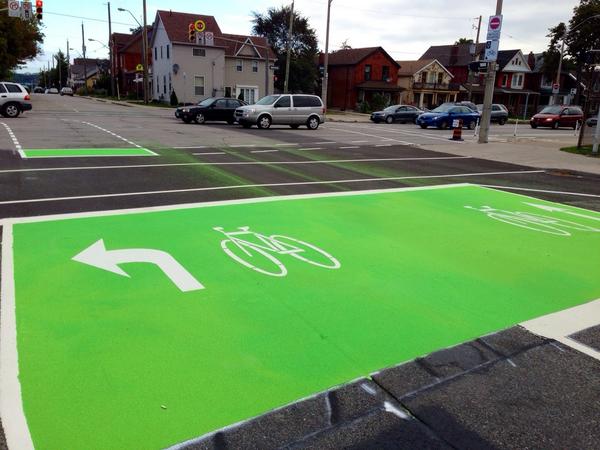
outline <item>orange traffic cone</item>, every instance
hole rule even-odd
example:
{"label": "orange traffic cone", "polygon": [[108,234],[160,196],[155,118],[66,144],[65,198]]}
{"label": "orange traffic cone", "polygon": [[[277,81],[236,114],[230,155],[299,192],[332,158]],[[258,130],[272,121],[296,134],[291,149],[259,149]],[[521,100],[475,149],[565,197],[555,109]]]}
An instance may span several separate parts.
{"label": "orange traffic cone", "polygon": [[453,134],[450,140],[459,141],[463,141],[462,136],[462,126],[463,122],[460,118],[459,120],[455,120],[453,123]]}

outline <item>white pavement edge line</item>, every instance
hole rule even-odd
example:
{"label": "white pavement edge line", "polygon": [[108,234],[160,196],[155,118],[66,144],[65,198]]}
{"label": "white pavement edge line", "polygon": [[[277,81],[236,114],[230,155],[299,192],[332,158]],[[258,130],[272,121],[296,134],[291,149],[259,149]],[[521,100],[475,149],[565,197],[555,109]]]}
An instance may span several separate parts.
{"label": "white pavement edge line", "polygon": [[600,324],[600,298],[588,303],[554,313],[549,314],[538,318],[523,322],[520,325],[532,333],[552,339],[562,343],[598,360],[600,360],[600,352],[594,349],[569,338],[570,335],[586,329]]}
{"label": "white pavement edge line", "polygon": [[111,131],[92,123],[85,121],[81,121],[81,123],[94,127],[111,135],[133,146],[144,150],[155,156],[158,156],[158,154],[133,142]]}
{"label": "white pavement edge line", "polygon": [[[381,131],[384,132],[398,134],[406,135],[410,137],[421,137],[426,139],[437,140],[445,142],[453,142],[459,144],[463,141],[452,141],[449,137],[444,138],[437,136],[432,135],[424,132],[413,131],[399,130],[391,130],[382,128]],[[368,127],[361,126],[357,126],[357,128],[362,129],[368,129]],[[452,130],[447,130],[450,131]]]}
{"label": "white pavement edge line", "polygon": [[23,151],[22,147],[11,128],[5,123],[4,122],[0,122],[4,127],[8,133],[11,139],[12,140],[16,150],[20,156],[21,158],[26,159],[27,157],[25,153]]}
{"label": "white pavement edge line", "polygon": [[[592,194],[563,191],[546,190],[530,188],[507,186],[496,185],[480,184],[481,187],[496,189],[518,190],[520,191],[533,192],[554,194],[565,195],[570,195],[587,197],[596,198],[600,198],[600,194]],[[531,199],[533,197],[522,195],[524,197]],[[568,205],[572,208],[574,206]],[[516,195],[520,195],[522,194],[513,194]]]}
{"label": "white pavement edge line", "polygon": [[412,146],[417,145],[416,143],[390,138],[385,138],[381,136],[370,134],[365,133],[346,129],[334,128],[330,127],[332,128],[327,128],[334,131],[341,131],[345,133],[352,133],[370,137],[392,141],[406,145],[410,145]]}
{"label": "white pavement edge line", "polygon": [[[446,156],[444,157],[414,157],[380,158],[367,158],[345,159],[323,160],[280,161],[245,161],[223,162],[205,162],[183,163],[151,164],[118,165],[100,166],[87,166],[39,168],[15,169],[10,169],[0,170],[0,174],[7,173],[36,172],[61,171],[90,170],[123,169],[138,169],[162,167],[199,166],[249,165],[291,165],[314,164],[347,163],[398,161],[437,160],[460,159],[472,159],[472,156]],[[212,153],[193,153],[193,155],[222,155],[227,153],[219,152]]]}
{"label": "white pavement edge line", "polygon": [[433,190],[466,187],[475,187],[478,185],[467,183],[455,183],[449,184],[426,186],[353,191],[330,192],[310,194],[281,195],[277,196],[257,197],[244,199],[226,200],[207,202],[196,202],[179,204],[148,207],[98,211],[93,211],[78,213],[57,214],[41,216],[4,219],[0,219],[0,226],[5,224],[35,223],[56,220],[110,216],[128,214],[140,214],[150,212],[161,212],[197,208],[220,206],[228,206],[241,204],[265,203],[270,202],[335,197],[355,196],[428,190]]}
{"label": "white pavement edge line", "polygon": [[34,449],[23,408],[19,376],[15,303],[14,269],[13,264],[13,243],[12,224],[4,222],[2,237],[2,257],[0,287],[0,413],[8,448],[25,450]]}
{"label": "white pavement edge line", "polygon": [[497,175],[514,175],[521,174],[542,173],[545,171],[539,170],[533,171],[484,172],[474,173],[450,174],[421,176],[391,177],[355,179],[328,180],[303,182],[291,182],[271,183],[240,185],[214,186],[207,187],[167,190],[145,191],[77,196],[55,197],[31,199],[0,201],[0,205],[36,203],[104,198],[113,198],[134,196],[155,195],[199,192],[240,189],[272,187],[295,186],[337,184],[392,181],[398,181],[412,179],[460,178],[465,177]]}

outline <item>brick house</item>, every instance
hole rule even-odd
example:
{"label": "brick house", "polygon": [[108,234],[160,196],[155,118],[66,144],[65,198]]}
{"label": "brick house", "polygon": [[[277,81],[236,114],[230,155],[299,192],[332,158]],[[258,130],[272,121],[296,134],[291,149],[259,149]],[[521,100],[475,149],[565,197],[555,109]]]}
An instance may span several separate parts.
{"label": "brick house", "polygon": [[[398,74],[399,64],[381,47],[364,48],[339,50],[329,54],[328,69],[328,98],[326,103],[328,107],[343,109],[357,109],[359,104],[364,101],[371,102],[374,95],[381,94],[391,103],[398,103],[400,99],[400,93],[404,88],[398,86]],[[324,54],[320,54],[318,63],[322,66],[324,59]]]}
{"label": "brick house", "polygon": [[425,107],[430,108],[434,107],[444,102],[456,101],[460,90],[460,84],[452,82],[454,77],[440,62],[435,59],[421,59],[423,60],[401,61],[397,61],[400,67],[398,74],[398,86],[402,87],[406,91],[402,92],[401,103],[411,104],[421,108]]}
{"label": "brick house", "polygon": [[[531,52],[528,56],[528,63],[532,70],[530,75],[526,77],[526,88],[540,93],[539,105],[549,105],[553,104],[553,99],[552,88],[556,78],[556,69],[550,73],[544,73],[543,69],[544,59],[542,53],[534,54]],[[577,86],[577,78],[575,74],[564,67],[560,76],[560,89],[558,97],[558,103],[569,105],[575,101]],[[586,93],[586,87],[583,81],[578,88],[583,96],[581,101],[583,104]]]}
{"label": "brick house", "polygon": [[[114,48],[113,53],[113,64],[116,70],[115,74],[120,96],[125,96],[134,93],[143,99],[142,71],[137,71],[136,68],[139,64],[143,65],[142,44],[142,34],[141,30],[136,33],[130,34],[113,33]],[[148,63],[151,71],[152,66],[152,53],[150,47],[148,50]],[[148,41],[150,42],[152,35],[152,27],[147,27]],[[150,75],[149,84],[150,93],[152,91],[152,78]]]}

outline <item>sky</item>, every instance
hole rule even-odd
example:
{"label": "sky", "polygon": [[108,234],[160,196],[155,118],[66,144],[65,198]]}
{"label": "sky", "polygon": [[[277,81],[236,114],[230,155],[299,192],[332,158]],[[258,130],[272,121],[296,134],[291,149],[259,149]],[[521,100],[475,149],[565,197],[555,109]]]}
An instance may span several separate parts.
{"label": "sky", "polygon": [[[476,38],[477,17],[482,16],[481,40],[485,40],[488,18],[495,13],[496,0],[355,0],[332,0],[329,51],[337,49],[346,39],[353,48],[381,46],[397,60],[418,59],[430,45],[452,44],[460,37]],[[85,28],[85,37],[108,44],[108,4],[100,0],[73,1],[69,0],[44,0],[43,30],[45,37],[42,54],[22,68],[18,72],[36,72],[52,59],[52,55],[61,48],[65,53],[68,39],[71,58],[80,56],[82,47],[81,22]],[[548,28],[569,20],[577,0],[558,0],[550,3],[546,0],[503,0],[504,21],[499,49],[522,49],[524,53],[545,51],[548,43]],[[162,0],[147,0],[148,25],[153,22],[157,9],[169,10],[215,16],[223,33],[251,34],[252,12],[265,13],[269,7],[278,7],[292,1],[272,0],[235,0],[178,2]],[[295,0],[295,9],[309,19],[309,23],[316,30],[321,50],[325,47],[327,0]],[[112,31],[125,33],[138,25],[128,12],[118,12],[117,8],[127,8],[141,22],[143,0],[112,0]],[[108,58],[108,51],[101,43],[87,41],[87,56],[91,58]]]}

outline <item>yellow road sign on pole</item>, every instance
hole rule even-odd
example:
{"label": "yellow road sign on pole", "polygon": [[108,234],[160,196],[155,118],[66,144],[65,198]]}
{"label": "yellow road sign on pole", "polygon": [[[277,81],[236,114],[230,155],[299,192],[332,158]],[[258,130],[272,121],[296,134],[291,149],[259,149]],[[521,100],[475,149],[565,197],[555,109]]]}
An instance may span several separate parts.
{"label": "yellow road sign on pole", "polygon": [[206,29],[206,25],[204,21],[202,20],[198,20],[194,22],[194,24],[195,30],[198,32],[202,32]]}

